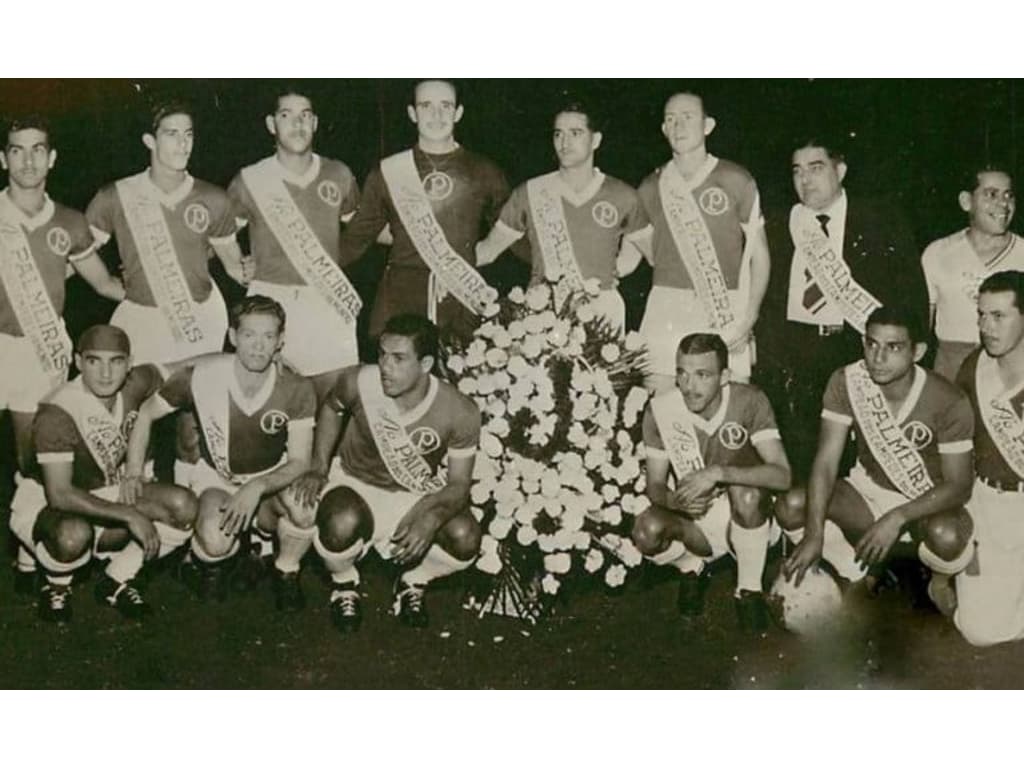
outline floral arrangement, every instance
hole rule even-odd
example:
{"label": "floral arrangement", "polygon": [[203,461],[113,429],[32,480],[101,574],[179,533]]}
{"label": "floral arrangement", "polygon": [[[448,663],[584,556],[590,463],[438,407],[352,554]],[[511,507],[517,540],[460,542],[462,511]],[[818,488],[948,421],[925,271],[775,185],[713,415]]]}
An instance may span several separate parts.
{"label": "floral arrangement", "polygon": [[649,394],[643,388],[647,352],[636,333],[622,335],[588,304],[598,292],[597,280],[587,282],[586,291],[561,298],[556,279],[526,289],[516,288],[488,310],[487,317],[470,338],[448,343],[444,363],[461,392],[473,398],[482,413],[482,430],[471,495],[473,513],[482,524],[485,532],[477,568],[494,576],[494,587],[486,599],[471,606],[489,612],[536,620],[544,597],[557,594],[566,578],[590,574],[613,588],[623,584],[628,570],[643,560],[628,536],[633,516],[645,509],[641,415]]}

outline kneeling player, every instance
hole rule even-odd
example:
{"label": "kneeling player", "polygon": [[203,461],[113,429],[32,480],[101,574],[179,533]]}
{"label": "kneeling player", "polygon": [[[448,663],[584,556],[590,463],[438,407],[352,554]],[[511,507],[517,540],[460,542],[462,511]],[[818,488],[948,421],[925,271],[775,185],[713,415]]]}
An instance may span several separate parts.
{"label": "kneeling player", "polygon": [[[651,400],[644,415],[643,430],[647,456],[647,495],[653,505],[636,519],[632,536],[637,546],[653,563],[674,565],[681,573],[678,606],[684,617],[702,614],[706,581],[702,576],[705,564],[732,550],[737,560],[736,608],[741,627],[754,632],[766,626],[768,616],[762,589],[762,577],[770,538],[765,499],[768,490],[783,491],[790,486],[790,468],[770,404],[763,392],[748,384],[729,383],[728,350],[723,340],[715,334],[692,333],[678,345],[676,386]],[[669,489],[670,470],[675,479],[675,490]]]}
{"label": "kneeling player", "polygon": [[[379,339],[379,364],[344,369],[321,409],[316,430],[313,469],[297,486],[299,497],[309,504],[320,494],[315,545],[335,583],[331,598],[332,619],[341,632],[355,631],[361,622],[356,564],[372,543],[384,559],[391,559],[403,570],[395,585],[395,612],[405,625],[426,626],[428,619],[423,602],[424,589],[431,581],[469,567],[479,552],[481,529],[469,510],[469,493],[481,422],[477,406],[448,383],[431,375],[438,349],[437,328],[423,316],[401,314],[388,321]],[[342,436],[343,416],[350,416]],[[342,440],[332,461],[340,434]],[[440,467],[447,460],[447,471]]]}
{"label": "kneeling player", "polygon": [[239,550],[239,534],[249,530],[255,514],[257,520],[251,531],[272,552],[272,535],[276,532],[279,546],[274,570],[277,609],[299,611],[304,603],[299,579],[300,563],[314,536],[314,508],[302,508],[285,489],[307,469],[312,442],[315,396],[311,383],[275,361],[284,341],[285,313],[277,301],[258,295],[242,299],[230,312],[229,338],[237,352],[200,358],[192,368],[173,375],[142,408],[128,448],[129,472],[137,472],[143,460],[153,421],[181,408],[194,411],[200,426],[201,459],[188,474],[189,487],[199,496],[199,514],[191,549],[200,575],[199,596],[225,598],[225,562]]}
{"label": "kneeling player", "polygon": [[[907,532],[917,542],[920,560],[933,571],[935,582],[964,570],[971,558],[972,524],[963,506],[971,495],[973,418],[967,397],[947,380],[915,364],[927,351],[918,319],[910,311],[890,305],[874,310],[866,324],[863,359],[834,371],[824,393],[820,437],[808,485],[806,503],[779,504],[775,513],[790,539],[800,542],[784,565],[786,576],[800,579],[823,555],[841,577],[853,582],[865,577],[868,567],[882,562],[898,539]],[[857,462],[847,477],[837,482],[838,470],[851,425],[856,433]]]}
{"label": "kneeling player", "polygon": [[96,587],[96,596],[130,618],[140,619],[150,611],[133,581],[146,559],[162,556],[188,540],[196,515],[196,498],[182,487],[143,483],[131,501],[124,499],[120,485],[127,437],[140,405],[163,381],[162,371],[151,364],[132,369],[128,336],[120,329],[110,326],[93,326],[82,334],[74,361],[82,375],[57,389],[40,406],[33,428],[33,440],[43,485],[28,478],[20,484],[12,506],[11,528],[24,546],[32,550],[47,574],[39,607],[42,618],[61,622],[69,620],[72,574],[94,557],[110,560]]}

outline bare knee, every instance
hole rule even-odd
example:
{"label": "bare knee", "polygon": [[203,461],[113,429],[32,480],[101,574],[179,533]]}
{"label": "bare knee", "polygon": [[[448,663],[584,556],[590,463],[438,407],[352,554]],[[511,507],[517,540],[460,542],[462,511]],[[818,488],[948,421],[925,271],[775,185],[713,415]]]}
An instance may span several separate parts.
{"label": "bare knee", "polygon": [[176,486],[168,489],[163,502],[169,514],[169,522],[173,527],[184,530],[190,529],[195,525],[199,511],[199,503],[194,493],[184,488]]}
{"label": "bare knee", "polygon": [[746,486],[728,486],[728,492],[731,508],[731,518],[745,528],[759,528],[767,519],[763,507],[765,496],[763,489]]}
{"label": "bare knee", "polygon": [[315,520],[320,541],[329,551],[342,552],[360,539],[368,540],[372,535],[372,516],[366,502],[354,491],[347,487],[339,487],[329,492],[322,500],[316,513]]}
{"label": "bare knee", "polygon": [[791,531],[801,528],[805,525],[807,505],[807,497],[805,488],[793,488],[779,495],[776,499],[774,507],[774,512],[776,520],[783,529]]}
{"label": "bare knee", "polygon": [[83,519],[75,517],[65,517],[57,522],[49,533],[43,537],[43,542],[50,555],[57,561],[68,563],[76,561],[92,549],[93,542],[94,528]]}
{"label": "bare knee", "polygon": [[195,524],[194,535],[202,551],[213,557],[224,557],[230,554],[236,538],[227,536],[221,529],[221,525],[223,516],[220,507],[223,498],[227,498],[226,494],[214,495],[209,492],[204,492],[199,503],[199,512]]}
{"label": "bare knee", "polygon": [[459,560],[466,560],[476,557],[480,550],[482,534],[481,528],[473,516],[467,512],[463,512],[452,519],[443,527],[438,538],[438,542],[444,550]]}
{"label": "bare knee", "polygon": [[636,517],[634,523],[631,534],[631,538],[641,553],[647,556],[652,556],[660,552],[663,547],[664,523],[649,509]]}
{"label": "bare knee", "polygon": [[941,512],[930,516],[923,522],[924,539],[927,546],[934,554],[945,560],[953,560],[961,555],[970,542],[973,531],[973,524],[965,510],[961,509],[953,512]]}

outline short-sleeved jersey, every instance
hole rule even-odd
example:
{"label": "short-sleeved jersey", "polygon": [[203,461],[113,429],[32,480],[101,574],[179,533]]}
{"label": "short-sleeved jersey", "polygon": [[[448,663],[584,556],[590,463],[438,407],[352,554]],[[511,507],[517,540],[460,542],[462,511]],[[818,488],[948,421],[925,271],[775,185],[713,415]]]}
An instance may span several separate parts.
{"label": "short-sleeved jersey", "polygon": [[[911,390],[895,419],[904,436],[921,458],[934,485],[942,483],[941,454],[966,453],[971,450],[974,433],[974,419],[970,404],[962,391],[942,377],[915,365]],[[875,483],[886,489],[899,492],[873,456],[852,408],[843,367],[832,373],[824,394],[822,417],[855,428],[858,461]]]}
{"label": "short-sleeved jersey", "polygon": [[935,327],[937,338],[947,341],[977,343],[978,336],[976,311],[979,285],[987,276],[1003,270],[1024,270],[1024,240],[1011,232],[1008,245],[985,264],[980,261],[967,236],[969,230],[965,229],[933,242],[923,252],[921,262],[927,284],[929,303],[936,306]]}
{"label": "short-sleeved jersey", "polygon": [[[227,193],[217,186],[189,176],[174,192],[165,193],[152,184],[147,170],[137,176],[148,185],[153,196],[160,201],[169,234],[192,297],[196,302],[206,301],[213,289],[208,267],[211,244],[231,241],[237,230]],[[85,215],[100,246],[115,236],[122,265],[127,299],[143,306],[155,306],[155,299],[139,257],[139,251],[130,229],[116,185],[112,183],[102,188],[89,204]]]}
{"label": "short-sleeved jersey", "polygon": [[[356,210],[360,197],[358,185],[350,169],[344,163],[314,154],[311,166],[302,176],[291,173],[274,158],[262,161],[279,172],[286,188],[327,254],[337,262],[339,253],[340,221]],[[242,175],[238,174],[228,187],[238,221],[247,223],[256,279],[280,285],[305,285],[306,281],[296,270],[268,225]]]}
{"label": "short-sleeved jersey", "polygon": [[[690,181],[693,188],[693,195],[710,234],[728,288],[735,289],[739,286],[745,241],[744,227],[763,226],[758,189],[754,178],[740,165],[710,156],[704,174]],[[661,199],[658,179],[667,166],[663,166],[644,179],[637,191],[645,212],[652,225],[653,285],[682,289],[693,289],[694,283],[682,261],[667,221]]]}
{"label": "short-sleeved jersey", "polygon": [[[750,467],[764,463],[757,452],[757,445],[768,440],[781,440],[772,406],[763,392],[753,385],[733,382],[723,387],[721,402],[715,414],[709,420],[695,413],[690,413],[706,466]],[[644,413],[642,428],[644,442],[648,457],[669,458],[652,409],[649,402]]]}
{"label": "short-sleeved jersey", "polygon": [[[481,418],[476,404],[450,384],[431,376],[428,392],[421,404],[402,415],[402,421],[412,444],[435,473],[447,457],[457,458],[475,455],[479,441]],[[340,413],[345,412],[350,416],[337,451],[342,466],[347,473],[371,485],[396,490],[404,489],[392,476],[380,455],[371,432],[358,387],[359,367],[350,367],[341,372],[326,401]]]}
{"label": "short-sleeved jersey", "polygon": [[[79,488],[90,491],[106,486],[104,471],[97,464],[73,416],[62,407],[49,401],[41,403],[33,423],[33,445],[39,465],[73,462],[72,483]],[[115,401],[112,413],[121,426],[121,433],[124,443],[122,451],[126,450],[127,442],[142,403],[160,387],[164,380],[161,369],[153,365],[143,365],[132,369]],[[62,387],[81,386],[80,379],[76,378]]]}
{"label": "short-sleeved jersey", "polygon": [[[88,257],[94,251],[94,241],[85,218],[81,213],[54,202],[47,196],[42,210],[34,216],[27,216],[15,206],[5,188],[0,194],[0,221],[22,229],[50,300],[58,313],[63,314],[65,295],[65,284],[68,264]],[[6,290],[0,280],[0,333],[15,336],[24,335]]]}
{"label": "short-sleeved jersey", "polygon": [[[246,398],[234,380],[230,383],[228,401],[228,465],[233,475],[259,474],[275,467],[285,459],[289,432],[299,427],[312,427],[316,410],[315,392],[311,383],[286,367],[274,365],[264,385],[252,398]],[[159,390],[158,396],[171,408],[189,410],[195,414],[200,425],[200,450],[202,458],[211,466],[216,466],[206,441],[202,408],[198,406],[192,382],[195,372],[204,366],[217,363],[222,357],[202,358],[194,367],[177,371]]]}
{"label": "short-sleeved jersey", "polygon": [[[977,369],[980,361],[984,359],[988,365],[993,361],[981,347],[971,353],[962,365],[957,376],[957,384],[963,389],[970,401],[977,424],[974,435],[974,457],[976,473],[986,479],[1006,485],[1015,485],[1023,480],[1006,461],[997,447],[981,414],[977,384]],[[1019,418],[1024,418],[1024,387],[1020,387],[1008,400]]]}
{"label": "short-sleeved jersey", "polygon": [[[597,171],[593,184],[581,193],[576,193],[564,183],[560,183],[562,207],[574,253],[584,279],[597,278],[604,290],[615,286],[615,264],[622,236],[643,228],[648,223],[635,190],[624,182]],[[531,209],[527,185],[523,184],[516,188],[501,210],[500,219],[503,224],[519,233],[527,233],[532,253],[531,282],[541,282],[544,277],[544,259]],[[558,178],[557,170],[551,176]]]}

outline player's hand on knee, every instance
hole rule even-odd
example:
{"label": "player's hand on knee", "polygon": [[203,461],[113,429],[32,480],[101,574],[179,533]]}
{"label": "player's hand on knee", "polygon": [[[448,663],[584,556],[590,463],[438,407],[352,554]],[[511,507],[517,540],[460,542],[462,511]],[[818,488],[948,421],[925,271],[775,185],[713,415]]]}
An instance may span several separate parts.
{"label": "player's hand on knee", "polygon": [[246,528],[255,512],[262,494],[260,488],[248,482],[240,488],[235,494],[225,501],[222,507],[223,515],[219,529],[227,536],[233,537]]}
{"label": "player's hand on knee", "polygon": [[720,473],[718,467],[713,466],[703,468],[689,474],[682,479],[673,493],[673,497],[683,506],[687,505],[696,500],[711,495],[720,481]]}
{"label": "player's hand on knee", "polygon": [[289,488],[291,493],[300,505],[314,508],[318,505],[319,495],[327,481],[326,473],[316,470],[309,470],[295,480]]}
{"label": "player's hand on knee", "polygon": [[128,520],[127,525],[130,533],[140,544],[143,547],[145,559],[151,559],[159,553],[160,543],[158,532],[152,522],[141,514],[135,514]]}
{"label": "player's hand on knee", "polygon": [[392,548],[392,556],[396,563],[402,565],[414,563],[421,559],[431,545],[440,527],[440,522],[431,510],[420,507],[414,506],[397,525],[391,540]]}
{"label": "player's hand on knee", "polygon": [[800,542],[783,564],[783,572],[788,582],[795,579],[795,585],[799,586],[808,570],[814,568],[820,560],[824,543],[819,537],[808,534]]}
{"label": "player's hand on knee", "polygon": [[143,480],[141,476],[137,475],[130,475],[124,477],[120,484],[119,497],[120,502],[128,506],[135,506],[142,496],[143,486]]}
{"label": "player's hand on knee", "polygon": [[892,546],[898,539],[902,531],[904,522],[902,516],[894,510],[877,520],[863,535],[855,547],[855,554],[857,559],[866,566],[871,566],[884,560]]}

